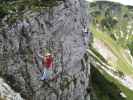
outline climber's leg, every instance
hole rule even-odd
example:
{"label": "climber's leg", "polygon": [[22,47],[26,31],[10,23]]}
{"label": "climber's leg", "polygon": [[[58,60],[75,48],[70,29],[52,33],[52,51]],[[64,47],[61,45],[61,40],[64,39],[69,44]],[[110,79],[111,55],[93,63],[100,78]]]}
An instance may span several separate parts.
{"label": "climber's leg", "polygon": [[55,75],[50,79],[53,80],[57,80],[57,79],[59,76],[59,74]]}
{"label": "climber's leg", "polygon": [[46,68],[44,68],[43,74],[41,78],[39,79],[42,80],[47,80],[48,78],[48,73]]}

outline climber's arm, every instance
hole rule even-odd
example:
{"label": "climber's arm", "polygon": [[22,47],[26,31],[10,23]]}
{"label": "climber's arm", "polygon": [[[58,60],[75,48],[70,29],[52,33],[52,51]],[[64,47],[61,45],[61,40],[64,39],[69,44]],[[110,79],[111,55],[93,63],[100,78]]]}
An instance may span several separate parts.
{"label": "climber's arm", "polygon": [[37,57],[38,55],[39,59],[43,59],[43,56],[38,53],[37,52]]}

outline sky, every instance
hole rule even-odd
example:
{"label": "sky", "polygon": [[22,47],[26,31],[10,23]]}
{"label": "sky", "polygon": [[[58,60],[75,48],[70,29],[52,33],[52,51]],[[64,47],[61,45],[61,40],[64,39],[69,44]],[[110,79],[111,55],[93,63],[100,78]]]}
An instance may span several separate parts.
{"label": "sky", "polygon": [[[101,0],[104,1],[111,1],[118,2],[125,5],[132,5],[133,7],[133,0]],[[91,1],[89,2],[96,1],[101,1],[99,0],[85,0],[87,1]]]}

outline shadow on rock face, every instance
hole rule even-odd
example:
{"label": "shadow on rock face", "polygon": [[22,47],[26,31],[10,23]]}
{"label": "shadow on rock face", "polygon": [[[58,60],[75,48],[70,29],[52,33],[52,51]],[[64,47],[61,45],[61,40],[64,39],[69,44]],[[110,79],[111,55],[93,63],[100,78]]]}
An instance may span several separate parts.
{"label": "shadow on rock face", "polygon": [[[12,89],[14,89],[16,92],[21,93],[22,92],[22,88],[20,87],[21,85],[22,84],[18,81],[16,79],[14,75],[5,74],[3,77],[8,85],[10,85]],[[27,94],[23,92],[21,95],[23,98],[27,98],[26,97]]]}

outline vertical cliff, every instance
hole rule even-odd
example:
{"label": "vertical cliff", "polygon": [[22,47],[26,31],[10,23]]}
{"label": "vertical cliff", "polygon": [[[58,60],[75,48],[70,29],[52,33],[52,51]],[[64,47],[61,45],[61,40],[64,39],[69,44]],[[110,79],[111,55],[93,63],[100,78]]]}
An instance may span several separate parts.
{"label": "vertical cliff", "polygon": [[[82,32],[84,26],[88,26],[89,21],[88,20],[88,16],[86,13],[86,6],[84,0],[65,0],[58,5],[52,8],[40,11],[41,12],[33,13],[32,11],[28,11],[23,15],[25,16],[22,20],[18,20],[13,24],[11,26],[5,25],[0,34],[0,59],[1,57],[0,67],[1,75],[5,80],[12,88],[12,89],[21,94],[22,97],[27,100],[89,100],[89,60],[86,53],[86,49],[89,43],[85,43],[83,35],[83,30]],[[36,52],[40,52],[42,54],[47,51],[52,53],[54,57],[54,65],[56,69],[54,73],[58,74],[58,79],[51,81],[40,81],[39,78],[41,74],[40,70],[42,70],[38,66],[34,66],[32,60],[33,56]],[[88,38],[89,38],[89,33]]]}

